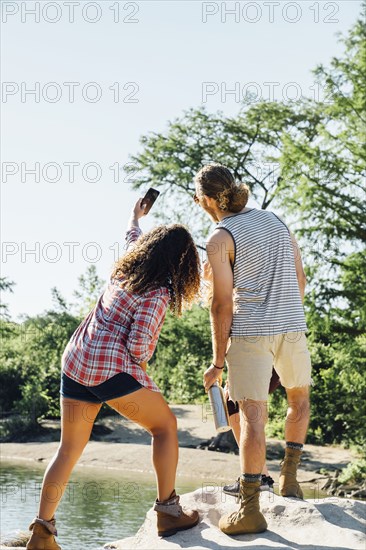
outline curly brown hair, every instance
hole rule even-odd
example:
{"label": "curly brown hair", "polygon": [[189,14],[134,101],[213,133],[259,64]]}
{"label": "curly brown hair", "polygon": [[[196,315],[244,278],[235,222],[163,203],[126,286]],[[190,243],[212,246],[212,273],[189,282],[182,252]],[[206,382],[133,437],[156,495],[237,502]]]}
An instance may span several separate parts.
{"label": "curly brown hair", "polygon": [[200,286],[200,262],[197,250],[190,233],[183,225],[178,224],[166,225],[159,226],[140,237],[136,242],[134,249],[118,260],[114,267],[112,277],[121,280],[121,285],[128,291],[141,294],[160,287],[167,287],[170,292],[170,309],[175,315],[180,316],[183,307],[192,304],[199,294]]}

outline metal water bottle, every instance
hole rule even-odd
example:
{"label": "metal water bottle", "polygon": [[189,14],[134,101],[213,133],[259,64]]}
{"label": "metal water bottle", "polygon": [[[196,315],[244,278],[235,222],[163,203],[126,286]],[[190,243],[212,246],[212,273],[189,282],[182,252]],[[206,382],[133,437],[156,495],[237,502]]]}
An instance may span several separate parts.
{"label": "metal water bottle", "polygon": [[208,389],[208,394],[214,418],[215,427],[218,433],[229,431],[231,428],[229,422],[229,417],[225,398],[223,388],[216,382]]}

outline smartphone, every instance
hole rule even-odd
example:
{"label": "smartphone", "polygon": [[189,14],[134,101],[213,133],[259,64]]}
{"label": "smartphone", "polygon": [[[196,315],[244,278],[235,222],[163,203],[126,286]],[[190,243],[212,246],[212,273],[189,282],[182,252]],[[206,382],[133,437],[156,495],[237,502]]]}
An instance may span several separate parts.
{"label": "smartphone", "polygon": [[141,206],[146,205],[145,214],[147,214],[150,210],[160,193],[160,192],[152,188],[150,188],[147,192],[145,196],[143,198],[141,202]]}

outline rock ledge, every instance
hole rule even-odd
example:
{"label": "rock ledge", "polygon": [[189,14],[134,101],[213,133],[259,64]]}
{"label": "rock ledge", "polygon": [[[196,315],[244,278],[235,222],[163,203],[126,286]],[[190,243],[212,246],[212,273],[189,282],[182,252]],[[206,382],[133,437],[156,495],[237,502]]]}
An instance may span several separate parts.
{"label": "rock ledge", "polygon": [[361,501],[335,498],[301,501],[297,499],[284,498],[268,492],[261,493],[261,508],[267,520],[269,530],[257,535],[242,535],[234,537],[227,536],[218,529],[218,522],[221,515],[236,510],[238,506],[233,497],[226,495],[216,487],[206,487],[181,496],[181,502],[184,507],[198,509],[201,519],[196,527],[165,539],[158,537],[156,529],[156,514],[152,508],[147,512],[145,521],[135,536],[118,541],[106,544],[105,549],[126,550],[140,549],[147,550],[188,548],[194,550],[228,550],[240,548],[256,548],[266,550],[278,548],[312,550],[364,550],[366,545],[365,529],[366,503]]}

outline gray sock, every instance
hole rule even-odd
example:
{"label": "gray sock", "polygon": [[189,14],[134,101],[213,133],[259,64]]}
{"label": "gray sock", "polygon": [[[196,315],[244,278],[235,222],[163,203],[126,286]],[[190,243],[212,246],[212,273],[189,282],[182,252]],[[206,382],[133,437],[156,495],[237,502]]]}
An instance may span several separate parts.
{"label": "gray sock", "polygon": [[249,483],[261,482],[261,473],[257,474],[251,474],[245,473],[240,477],[242,478],[244,482]]}
{"label": "gray sock", "polygon": [[302,451],[303,448],[303,444],[294,442],[287,442],[286,440],[286,447],[289,448]]}

